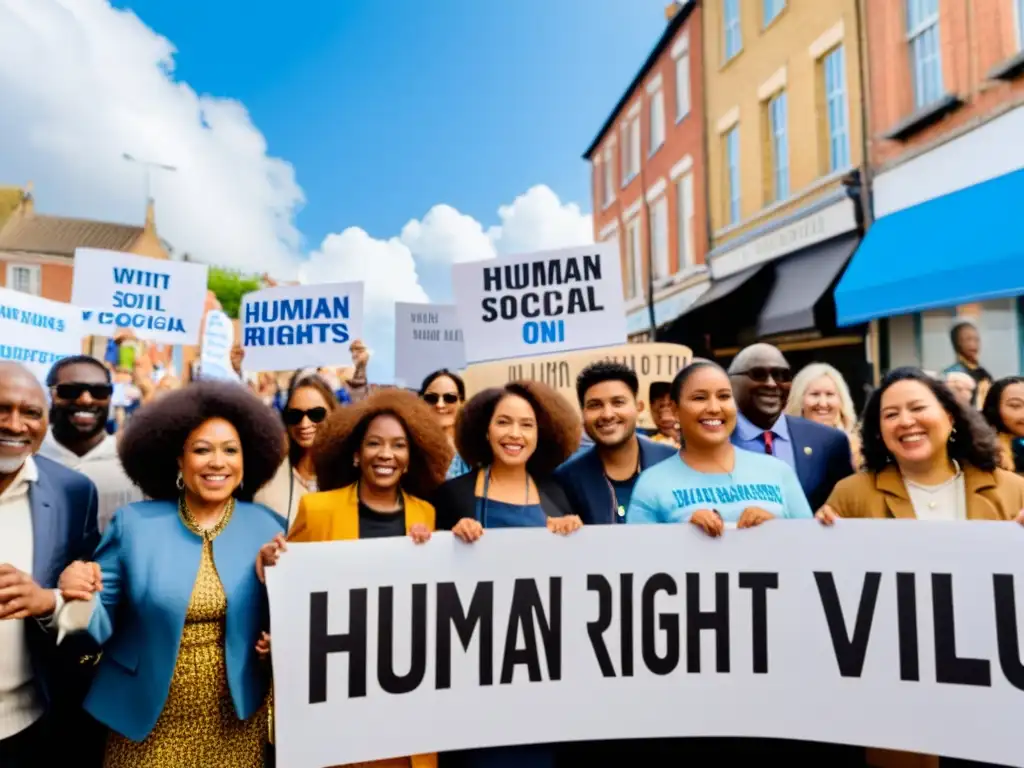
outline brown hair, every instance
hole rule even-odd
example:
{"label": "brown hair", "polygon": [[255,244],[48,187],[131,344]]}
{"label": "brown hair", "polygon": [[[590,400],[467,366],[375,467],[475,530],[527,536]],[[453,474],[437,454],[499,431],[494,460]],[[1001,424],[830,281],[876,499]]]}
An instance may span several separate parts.
{"label": "brown hair", "polygon": [[507,396],[514,395],[525,399],[535,411],[538,433],[536,450],[527,463],[528,472],[535,477],[546,477],[577,450],[580,444],[582,427],[578,413],[564,397],[548,385],[532,380],[522,380],[509,383],[499,388],[486,389],[471,398],[461,411],[456,424],[455,441],[460,455],[472,468],[488,467],[495,459],[488,437],[489,426],[498,403]]}
{"label": "brown hair", "polygon": [[442,429],[438,426],[431,410],[416,394],[398,389],[377,389],[355,404],[335,409],[318,431],[313,447],[313,458],[319,490],[324,491],[345,487],[359,480],[360,472],[353,461],[359,450],[370,422],[380,415],[390,415],[401,421],[410,443],[410,459],[408,469],[401,482],[403,490],[416,497],[426,498],[444,481],[453,456],[453,451]]}

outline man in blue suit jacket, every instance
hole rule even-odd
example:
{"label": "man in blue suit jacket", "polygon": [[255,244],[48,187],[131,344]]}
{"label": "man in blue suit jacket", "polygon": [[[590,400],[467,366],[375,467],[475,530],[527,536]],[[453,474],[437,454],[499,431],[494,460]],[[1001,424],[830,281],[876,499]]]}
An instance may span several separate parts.
{"label": "man in blue suit jacket", "polygon": [[853,473],[850,442],[844,432],[803,419],[783,414],[792,381],[792,371],[782,352],[770,344],[758,343],[741,350],[730,364],[729,371],[739,413],[732,441],[738,448],[773,455],[790,465],[795,470],[812,509],[816,511],[824,504],[834,487],[840,480]]}
{"label": "man in blue suit jacket", "polygon": [[[17,364],[0,362],[0,764],[6,768],[41,765],[40,761],[62,763],[73,756],[76,765],[85,766],[100,753],[88,749],[98,745],[98,731],[90,731],[79,706],[93,659],[82,659],[81,648],[62,647],[58,653],[52,622],[64,599],[56,588],[62,571],[75,559],[89,559],[98,542],[96,490],[92,482],[80,474],[35,454],[47,431],[47,403],[43,389],[30,372]],[[66,756],[60,752],[62,745],[69,750]]]}

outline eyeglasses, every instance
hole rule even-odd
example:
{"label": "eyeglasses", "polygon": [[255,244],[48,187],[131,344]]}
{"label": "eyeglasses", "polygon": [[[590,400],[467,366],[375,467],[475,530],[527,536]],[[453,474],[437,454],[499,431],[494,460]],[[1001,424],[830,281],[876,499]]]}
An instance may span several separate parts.
{"label": "eyeglasses", "polygon": [[304,418],[308,418],[312,423],[317,424],[323,422],[327,415],[327,408],[323,407],[316,407],[304,410],[295,408],[286,408],[283,413],[283,418],[286,425],[291,426],[295,426],[301,423]]}
{"label": "eyeglasses", "polygon": [[449,392],[442,395],[435,393],[426,393],[421,397],[425,402],[431,405],[437,405],[441,399],[444,403],[450,405],[457,403],[460,400],[457,394]]}
{"label": "eyeglasses", "polygon": [[107,400],[111,398],[113,391],[113,386],[108,384],[67,383],[55,385],[54,389],[56,396],[61,399],[71,401],[77,400],[87,391],[93,400]]}
{"label": "eyeglasses", "polygon": [[791,383],[793,376],[791,369],[782,367],[767,367],[757,366],[744,371],[734,373],[731,375],[741,375],[747,377],[756,383],[762,384],[767,382],[771,378],[778,384]]}

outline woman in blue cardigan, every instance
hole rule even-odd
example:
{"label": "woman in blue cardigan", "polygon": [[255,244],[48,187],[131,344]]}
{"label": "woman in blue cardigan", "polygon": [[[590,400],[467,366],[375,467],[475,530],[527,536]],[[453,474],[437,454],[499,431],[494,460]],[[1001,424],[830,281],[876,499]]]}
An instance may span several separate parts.
{"label": "woman in blue cardigan", "polygon": [[277,415],[243,387],[231,382],[201,382],[169,394],[140,410],[129,423],[118,449],[125,471],[150,500],[118,509],[96,552],[95,563],[73,563],[62,577],[62,586],[95,581],[97,569],[102,575],[98,601],[69,602],[57,620],[63,632],[88,631],[104,651],[84,708],[111,731],[104,758],[104,768],[260,768],[267,739],[266,707],[269,676],[254,647],[269,618],[266,600],[252,565],[262,544],[284,530],[284,521],[265,507],[245,501],[272,477],[283,457],[284,433]]}

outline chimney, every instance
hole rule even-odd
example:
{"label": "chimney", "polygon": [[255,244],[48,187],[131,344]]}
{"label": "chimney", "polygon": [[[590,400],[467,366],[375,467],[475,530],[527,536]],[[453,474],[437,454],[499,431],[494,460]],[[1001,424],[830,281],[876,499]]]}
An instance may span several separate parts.
{"label": "chimney", "polygon": [[154,199],[150,197],[147,200],[145,219],[144,230],[148,232],[155,233],[156,229],[155,224],[155,206]]}
{"label": "chimney", "polygon": [[19,211],[23,216],[34,216],[34,200],[33,193],[34,185],[32,181],[28,181],[25,186],[22,195]]}
{"label": "chimney", "polygon": [[664,10],[666,22],[670,22],[683,7],[683,3],[676,1],[668,4]]}

